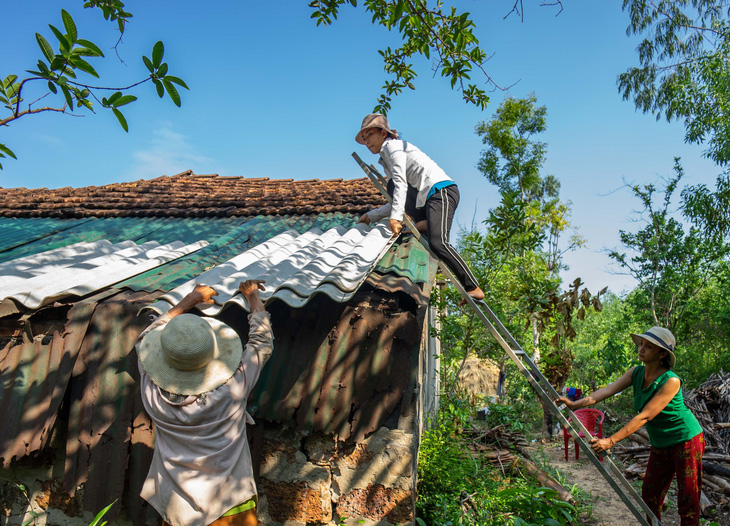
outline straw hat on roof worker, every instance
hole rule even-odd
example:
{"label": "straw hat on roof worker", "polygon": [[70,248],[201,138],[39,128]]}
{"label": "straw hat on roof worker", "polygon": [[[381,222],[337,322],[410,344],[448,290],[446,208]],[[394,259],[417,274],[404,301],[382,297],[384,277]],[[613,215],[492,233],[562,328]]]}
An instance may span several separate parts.
{"label": "straw hat on roof worker", "polygon": [[181,314],[162,327],[153,329],[146,334],[139,347],[139,357],[143,367],[155,385],[169,392],[182,395],[198,395],[212,390],[226,383],[233,375],[240,364],[243,348],[239,336],[232,328],[220,321],[207,317],[200,317],[193,314]]}
{"label": "straw hat on roof worker", "polygon": [[394,129],[390,128],[388,120],[384,115],[373,113],[365,116],[362,122],[360,129],[356,135],[355,140],[360,144],[365,144],[365,140],[363,136],[364,132],[371,129],[376,128],[382,129],[386,132],[388,136],[397,139],[399,137],[398,132]]}

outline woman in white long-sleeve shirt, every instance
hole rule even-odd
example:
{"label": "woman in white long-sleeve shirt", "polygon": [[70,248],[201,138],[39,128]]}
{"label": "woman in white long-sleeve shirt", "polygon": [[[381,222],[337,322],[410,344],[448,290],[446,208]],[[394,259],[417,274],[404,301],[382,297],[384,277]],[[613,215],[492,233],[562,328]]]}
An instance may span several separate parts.
{"label": "woman in white long-sleeve shirt", "polygon": [[[470,269],[448,240],[455,210],[458,205],[460,196],[457,185],[433,160],[411,143],[399,139],[396,130],[390,129],[387,118],[380,114],[369,114],[363,120],[360,131],[356,134],[356,141],[366,146],[372,153],[380,156],[379,162],[383,167],[387,179],[393,183],[393,202],[364,214],[359,221],[367,224],[388,217],[390,230],[397,234],[402,230],[402,222],[406,207],[406,200],[409,187],[417,192],[415,211],[425,212],[426,233],[429,244],[433,251],[451,270],[471,297],[477,300],[483,299],[484,295]],[[414,215],[412,211],[408,209],[409,215]]]}

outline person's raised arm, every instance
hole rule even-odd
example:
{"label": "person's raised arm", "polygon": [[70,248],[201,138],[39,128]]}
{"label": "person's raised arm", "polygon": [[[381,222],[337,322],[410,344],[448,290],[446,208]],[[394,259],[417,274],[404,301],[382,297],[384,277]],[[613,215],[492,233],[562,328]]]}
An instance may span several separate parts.
{"label": "person's raised arm", "polygon": [[201,303],[208,304],[215,303],[212,297],[218,295],[218,294],[212,287],[201,284],[196,284],[194,290],[187,295],[173,307],[167,313],[170,319],[182,314],[189,312],[192,308]]}
{"label": "person's raised arm", "polygon": [[394,141],[393,144],[387,143],[384,148],[384,156],[391,172],[391,179],[394,185],[392,206],[389,216],[389,228],[394,234],[398,234],[402,229],[402,223],[405,211],[405,205],[407,197],[408,183],[406,176],[407,162],[407,155],[404,149],[394,146]]}
{"label": "person's raised arm", "polygon": [[587,396],[576,401],[572,401],[566,397],[560,397],[554,401],[556,404],[563,403],[572,410],[587,407],[595,404],[619,393],[631,386],[632,382],[632,375],[635,368],[632,367],[618,379],[607,386],[602,388]]}
{"label": "person's raised arm", "polygon": [[246,280],[239,285],[239,290],[248,301],[251,313],[249,318],[250,327],[247,341],[242,358],[242,363],[247,385],[247,395],[251,390],[258,380],[261,370],[271,356],[273,349],[273,334],[269,317],[262,302],[259,297],[259,291],[265,290],[263,280]]}
{"label": "person's raised arm", "polygon": [[633,418],[623,427],[612,436],[602,439],[591,439],[591,447],[598,452],[609,449],[618,442],[631,435],[655,417],[663,410],[679,391],[681,384],[679,378],[673,377],[668,379],[658,392],[651,399],[645,406],[640,413]]}

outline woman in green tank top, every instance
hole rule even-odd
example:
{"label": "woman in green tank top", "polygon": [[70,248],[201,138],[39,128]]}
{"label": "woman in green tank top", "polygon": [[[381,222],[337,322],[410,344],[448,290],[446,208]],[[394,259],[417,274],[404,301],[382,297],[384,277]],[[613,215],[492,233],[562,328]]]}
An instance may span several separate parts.
{"label": "woman in green tank top", "polygon": [[699,525],[700,515],[699,501],[702,482],[702,455],[704,451],[704,439],[700,424],[685,404],[682,396],[680,379],[672,370],[677,359],[674,353],[675,338],[669,330],[654,326],[643,334],[630,334],[638,349],[638,358],[643,364],[631,368],[616,381],[586,397],[575,402],[563,397],[556,400],[565,404],[572,410],[595,404],[633,386],[634,409],[639,413],[616,433],[609,437],[601,439],[593,438],[590,442],[596,453],[607,450],[645,425],[650,438],[651,450],[646,473],[642,487],[642,498],[657,517],[661,519],[660,511],[671,482],[676,473],[678,489],[678,509],[682,526]]}

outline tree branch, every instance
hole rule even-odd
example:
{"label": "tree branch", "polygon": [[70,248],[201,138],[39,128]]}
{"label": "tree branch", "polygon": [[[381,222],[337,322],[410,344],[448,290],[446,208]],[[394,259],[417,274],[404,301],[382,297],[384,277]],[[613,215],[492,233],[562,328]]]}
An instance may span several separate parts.
{"label": "tree branch", "polygon": [[0,126],[6,125],[6,124],[23,116],[30,114],[34,114],[42,112],[50,111],[63,113],[68,115],[77,116],[81,116],[70,113],[66,110],[65,104],[64,107],[60,108],[45,107],[36,109],[29,109],[2,120],[0,120]]}

